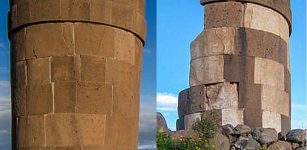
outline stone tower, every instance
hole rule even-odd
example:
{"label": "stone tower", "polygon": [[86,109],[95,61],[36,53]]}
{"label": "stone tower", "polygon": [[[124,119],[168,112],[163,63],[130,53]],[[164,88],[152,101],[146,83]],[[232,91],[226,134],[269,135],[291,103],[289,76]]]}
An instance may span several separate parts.
{"label": "stone tower", "polygon": [[290,97],[291,93],[290,84],[289,41],[289,36],[291,32],[291,19],[290,0],[236,0],[232,1],[224,0],[201,0],[201,4],[205,6],[204,26],[204,30],[191,44],[190,83],[190,88],[180,92],[179,97],[178,113],[180,118],[177,121],[177,130],[190,129],[192,124],[203,116],[207,117],[213,116],[220,125],[229,124],[244,124],[254,127],[274,128],[278,131],[286,131],[290,129],[291,105]]}
{"label": "stone tower", "polygon": [[9,37],[11,41],[12,114],[13,149],[43,149],[106,150],[118,149],[133,150],[137,149],[138,141],[138,122],[142,49],[145,38],[144,0],[10,0],[9,25]]}

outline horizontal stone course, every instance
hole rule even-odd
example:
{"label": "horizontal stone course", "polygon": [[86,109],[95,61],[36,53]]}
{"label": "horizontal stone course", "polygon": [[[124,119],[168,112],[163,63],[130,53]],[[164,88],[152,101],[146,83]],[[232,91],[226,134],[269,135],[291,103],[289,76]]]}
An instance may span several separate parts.
{"label": "horizontal stone course", "polygon": [[[248,3],[252,3],[264,6],[272,9],[276,11],[285,17],[291,29],[292,19],[292,13],[290,9],[290,0],[281,0],[277,1],[273,0],[235,0],[238,2]],[[200,1],[202,5],[207,5],[211,3],[220,2],[224,2],[228,0],[202,0]]]}
{"label": "horizontal stone course", "polygon": [[282,15],[275,11],[269,8],[261,6],[256,4],[250,3],[245,4],[240,2],[231,1],[231,2],[210,3],[205,6],[205,29],[213,28],[232,27],[243,27],[260,30],[276,34],[286,41],[290,40],[289,39],[289,27],[286,20]]}
{"label": "horizontal stone course", "polygon": [[[144,42],[146,37],[145,36],[146,24],[144,18],[144,6],[141,6],[144,4],[144,0],[135,0],[127,2],[121,1],[113,1],[105,0],[107,1],[95,0],[43,0],[45,1],[30,0],[18,1],[20,0],[11,2],[10,19],[10,24],[9,29],[11,32],[18,28],[22,26],[27,26],[30,24],[35,24],[42,23],[47,21],[62,22],[88,22],[108,25],[113,26],[120,28],[126,29],[135,34]],[[45,9],[45,11],[41,13],[34,13],[42,9]]]}

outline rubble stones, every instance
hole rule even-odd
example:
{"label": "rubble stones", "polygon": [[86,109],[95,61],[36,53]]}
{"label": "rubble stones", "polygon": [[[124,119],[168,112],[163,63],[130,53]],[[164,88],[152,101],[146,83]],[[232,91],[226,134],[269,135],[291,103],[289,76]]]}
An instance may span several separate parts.
{"label": "rubble stones", "polygon": [[269,128],[264,128],[262,132],[261,133],[259,140],[260,143],[263,144],[269,144],[274,142],[278,140],[278,135],[275,129]]}
{"label": "rubble stones", "polygon": [[289,141],[296,143],[306,143],[306,131],[302,129],[295,129],[290,131],[289,131],[286,136],[286,140]]}
{"label": "rubble stones", "polygon": [[251,128],[249,126],[238,124],[234,129],[234,134],[241,135],[247,135],[251,133]]}
{"label": "rubble stones", "polygon": [[283,141],[279,141],[277,142],[276,142],[272,144],[268,147],[268,150],[292,150],[291,144],[287,142]]}

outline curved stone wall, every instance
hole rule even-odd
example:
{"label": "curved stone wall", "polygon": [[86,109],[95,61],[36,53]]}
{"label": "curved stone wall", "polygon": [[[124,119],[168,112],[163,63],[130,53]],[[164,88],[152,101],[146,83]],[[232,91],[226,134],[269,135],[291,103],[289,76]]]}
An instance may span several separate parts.
{"label": "curved stone wall", "polygon": [[43,149],[47,148],[84,150],[91,149],[103,150],[116,149],[137,149],[138,141],[138,122],[142,49],[145,39],[144,0],[15,0],[11,0],[9,16],[9,36],[11,41],[12,95],[12,105],[13,113],[12,117],[13,137],[13,149]]}
{"label": "curved stone wall", "polygon": [[178,129],[189,129],[194,121],[196,116],[201,116],[209,112],[216,114],[219,124],[222,125],[229,123],[234,125],[239,124],[244,124],[254,127],[274,128],[278,131],[286,131],[290,130],[290,118],[291,114],[290,107],[291,103],[290,99],[291,93],[290,78],[289,38],[291,30],[291,19],[290,0],[277,1],[267,0],[263,1],[251,0],[238,0],[234,1],[218,0],[200,0],[205,7],[204,24],[204,30],[191,44],[190,83],[190,88],[183,91],[179,94],[179,100],[178,111],[180,119],[177,121]]}

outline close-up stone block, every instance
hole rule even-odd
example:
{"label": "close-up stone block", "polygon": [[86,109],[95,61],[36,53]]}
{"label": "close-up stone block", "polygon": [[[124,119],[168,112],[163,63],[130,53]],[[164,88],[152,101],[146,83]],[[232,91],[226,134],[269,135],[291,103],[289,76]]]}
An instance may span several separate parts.
{"label": "close-up stone block", "polygon": [[26,93],[27,109],[27,113],[30,115],[41,115],[53,112],[53,91],[52,84],[32,84],[27,86]]}
{"label": "close-up stone block", "polygon": [[111,27],[98,25],[97,24],[83,23],[74,23],[75,39],[76,53],[82,55],[96,56],[105,57],[113,57],[114,55],[114,46],[115,42],[114,31],[115,29]]}
{"label": "close-up stone block", "polygon": [[112,86],[109,84],[100,83],[84,82],[78,82],[77,85],[77,92],[76,111],[77,113],[94,114],[110,114],[112,111],[112,107],[109,107],[113,105],[112,93]]}
{"label": "close-up stone block", "polygon": [[135,57],[136,52],[135,51],[136,47],[135,42],[135,38],[133,35],[133,34],[126,32],[123,30],[117,30],[117,28],[114,32],[114,39],[119,42],[114,43],[114,56],[116,60],[123,61],[127,63],[129,63],[133,65],[135,64]]}
{"label": "close-up stone block", "polygon": [[178,100],[178,114],[179,118],[183,117],[184,115],[188,114],[188,99],[189,89],[186,89],[184,90],[179,93]]}
{"label": "close-up stone block", "polygon": [[275,128],[276,131],[279,132],[281,131],[281,115],[278,113],[267,111],[263,111],[262,114],[262,126],[265,128]]}
{"label": "close-up stone block", "polygon": [[41,58],[39,59],[35,59],[29,60],[26,62],[27,72],[27,80],[29,84],[35,83],[50,83],[50,77],[51,79],[50,72],[50,58]]}
{"label": "close-up stone block", "polygon": [[84,81],[102,82],[105,82],[106,72],[106,60],[105,58],[90,56],[81,56],[81,80]]}
{"label": "close-up stone block", "polygon": [[55,82],[54,85],[54,112],[57,113],[70,113],[75,112],[76,102],[77,98],[76,97],[76,82]]}
{"label": "close-up stone block", "polygon": [[11,37],[11,43],[14,43],[11,45],[11,49],[13,53],[12,54],[12,58],[13,56],[14,60],[19,61],[25,60],[26,51],[25,48],[26,32],[26,31],[27,30],[23,29],[19,31]]}
{"label": "close-up stone block", "polygon": [[52,82],[59,81],[75,81],[76,79],[76,75],[75,58],[72,56],[64,56],[62,57],[52,57],[51,60],[51,78]]}
{"label": "close-up stone block", "polygon": [[115,86],[126,88],[128,89],[131,88],[132,74],[133,66],[132,68],[131,64],[124,62],[115,60],[107,59],[106,76],[106,82],[109,83],[113,84]]}
{"label": "close-up stone block", "polygon": [[113,102],[112,107],[113,105],[113,111],[111,112],[115,113],[120,114],[124,116],[128,116],[128,117],[132,116],[133,111],[136,111],[132,109],[134,104],[136,104],[132,102],[136,100],[133,95],[132,91],[129,89],[123,89],[119,87],[114,87],[113,90]]}
{"label": "close-up stone block", "polygon": [[200,59],[191,60],[190,67],[190,86],[194,86],[196,85],[213,83],[222,82],[224,81],[223,77],[224,69],[223,71],[224,61],[223,55],[219,55],[217,56],[213,56],[198,58]]}

